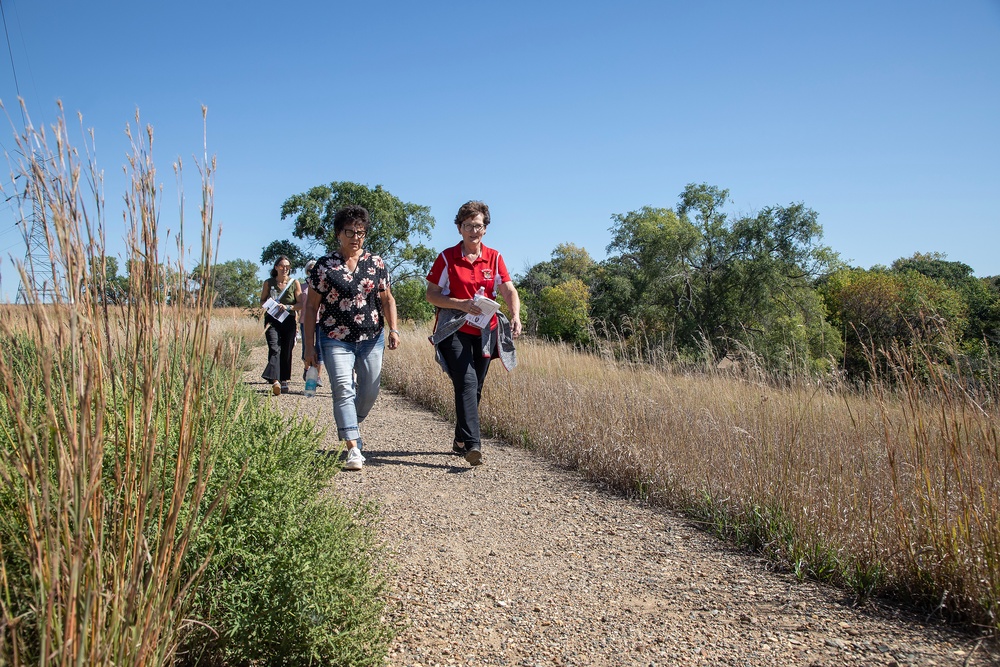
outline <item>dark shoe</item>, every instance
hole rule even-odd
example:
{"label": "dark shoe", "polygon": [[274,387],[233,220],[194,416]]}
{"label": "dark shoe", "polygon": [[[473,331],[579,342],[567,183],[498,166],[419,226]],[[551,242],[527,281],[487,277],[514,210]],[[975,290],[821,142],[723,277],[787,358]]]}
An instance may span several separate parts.
{"label": "dark shoe", "polygon": [[280,392],[281,394],[285,394],[289,393],[289,386],[287,381],[285,382],[281,382],[280,385]]}
{"label": "dark shoe", "polygon": [[480,449],[476,448],[477,449],[468,449],[465,454],[464,457],[467,462],[474,467],[480,465],[482,462],[482,457]]}
{"label": "dark shoe", "polygon": [[457,455],[466,455],[466,449],[464,443],[460,443],[457,441],[453,441],[452,451]]}

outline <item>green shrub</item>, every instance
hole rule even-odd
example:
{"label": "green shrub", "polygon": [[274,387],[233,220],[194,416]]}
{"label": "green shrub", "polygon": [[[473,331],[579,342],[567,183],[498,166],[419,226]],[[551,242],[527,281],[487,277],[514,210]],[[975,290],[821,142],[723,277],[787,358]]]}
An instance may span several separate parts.
{"label": "green shrub", "polygon": [[285,419],[256,398],[248,388],[240,387],[236,398],[247,405],[235,422],[219,423],[213,435],[217,456],[212,486],[239,478],[240,482],[230,489],[227,512],[218,515],[188,556],[194,566],[212,549],[210,560],[195,595],[194,617],[211,628],[196,631],[187,641],[188,663],[295,665],[317,664],[381,665],[394,630],[382,621],[386,597],[386,580],[376,567],[380,551],[373,538],[374,507],[362,504],[351,508],[325,490],[339,466],[333,458],[316,454],[317,433],[309,424]]}

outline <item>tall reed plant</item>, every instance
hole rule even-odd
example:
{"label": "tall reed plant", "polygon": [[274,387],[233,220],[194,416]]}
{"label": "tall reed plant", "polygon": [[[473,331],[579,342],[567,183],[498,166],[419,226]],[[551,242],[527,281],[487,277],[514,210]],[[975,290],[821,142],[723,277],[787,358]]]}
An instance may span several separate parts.
{"label": "tall reed plant", "polygon": [[[72,146],[64,117],[48,129],[28,125],[18,139],[8,194],[20,202],[25,230],[35,229],[49,268],[43,276],[36,266],[18,266],[27,301],[16,318],[0,320],[3,351],[0,378],[6,389],[0,403],[0,478],[4,489],[0,498],[0,661],[8,664],[73,665],[148,665],[169,663],[183,635],[190,593],[206,563],[188,564],[184,556],[208,517],[220,510],[224,489],[207,494],[213,463],[208,437],[213,421],[240,408],[232,403],[232,382],[221,394],[214,368],[233,364],[233,350],[209,344],[210,303],[198,295],[183,299],[184,248],[179,237],[176,264],[161,259],[160,206],[150,127],[133,134],[124,215],[128,228],[129,292],[124,300],[108,299],[101,176],[93,161],[92,142],[83,156]],[[211,265],[214,164],[206,158],[199,166],[202,178],[200,213],[202,265]]]}

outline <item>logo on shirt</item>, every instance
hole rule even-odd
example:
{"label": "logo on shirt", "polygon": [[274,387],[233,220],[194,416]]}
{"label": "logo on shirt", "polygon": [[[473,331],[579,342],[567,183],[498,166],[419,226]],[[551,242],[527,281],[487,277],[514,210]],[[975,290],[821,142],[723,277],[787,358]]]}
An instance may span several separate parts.
{"label": "logo on shirt", "polygon": [[484,280],[488,280],[492,279],[492,273],[490,269],[483,269],[482,272]]}

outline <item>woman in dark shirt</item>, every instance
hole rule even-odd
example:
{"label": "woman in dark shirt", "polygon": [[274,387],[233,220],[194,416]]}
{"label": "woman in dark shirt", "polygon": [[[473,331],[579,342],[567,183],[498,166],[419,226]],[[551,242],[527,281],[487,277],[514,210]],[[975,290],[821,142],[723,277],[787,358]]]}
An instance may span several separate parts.
{"label": "woman in dark shirt", "polygon": [[288,383],[291,375],[292,355],[295,342],[296,326],[295,307],[301,291],[298,281],[290,278],[291,265],[288,257],[283,255],[278,257],[271,272],[271,277],[263,282],[259,303],[263,306],[270,297],[278,302],[280,310],[288,312],[283,322],[265,312],[265,336],[268,347],[268,362],[262,375],[265,380],[272,383],[272,392],[276,395],[289,392]]}
{"label": "woman in dark shirt", "polygon": [[[388,349],[396,349],[400,342],[395,301],[391,293],[389,274],[382,259],[365,251],[362,247],[369,224],[369,214],[363,207],[351,205],[337,211],[334,221],[334,230],[340,245],[339,249],[319,259],[308,276],[309,291],[304,314],[305,340],[310,340],[315,326],[320,326],[320,343],[333,394],[333,407],[339,439],[346,443],[348,457],[343,467],[347,470],[361,470],[364,461],[359,424],[367,417],[379,393],[383,351],[388,338]],[[315,350],[306,348],[305,367],[317,366]],[[387,338],[383,329],[386,323],[390,329]]]}

